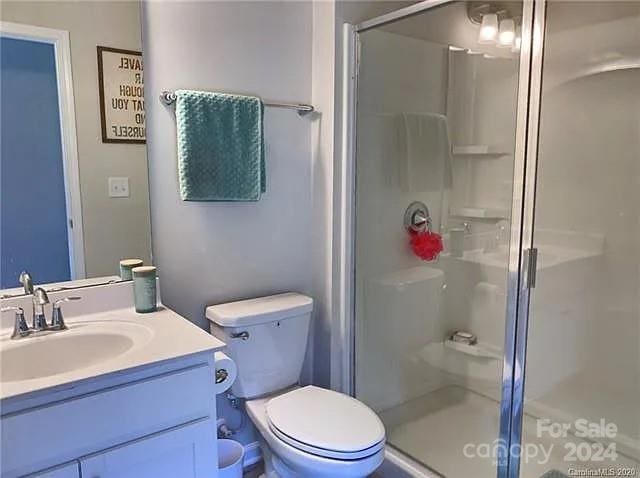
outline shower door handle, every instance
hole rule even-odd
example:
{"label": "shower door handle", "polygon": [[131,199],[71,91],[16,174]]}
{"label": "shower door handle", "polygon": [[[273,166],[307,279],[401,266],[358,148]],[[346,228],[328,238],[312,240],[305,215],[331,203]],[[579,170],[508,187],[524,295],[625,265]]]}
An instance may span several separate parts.
{"label": "shower door handle", "polygon": [[527,275],[526,284],[528,289],[533,289],[536,285],[537,266],[538,254],[538,248],[531,248],[527,250]]}

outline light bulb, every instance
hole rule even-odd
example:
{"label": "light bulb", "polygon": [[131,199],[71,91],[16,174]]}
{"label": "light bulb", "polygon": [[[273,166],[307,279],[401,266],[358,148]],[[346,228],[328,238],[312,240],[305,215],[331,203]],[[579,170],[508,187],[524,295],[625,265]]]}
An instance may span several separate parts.
{"label": "light bulb", "polygon": [[497,14],[490,13],[483,16],[478,38],[478,43],[483,44],[492,44],[496,42],[496,38],[498,34],[498,19]]}
{"label": "light bulb", "polygon": [[498,38],[498,42],[500,47],[506,48],[510,47],[514,44],[515,34],[515,24],[513,19],[503,19],[500,23]]}

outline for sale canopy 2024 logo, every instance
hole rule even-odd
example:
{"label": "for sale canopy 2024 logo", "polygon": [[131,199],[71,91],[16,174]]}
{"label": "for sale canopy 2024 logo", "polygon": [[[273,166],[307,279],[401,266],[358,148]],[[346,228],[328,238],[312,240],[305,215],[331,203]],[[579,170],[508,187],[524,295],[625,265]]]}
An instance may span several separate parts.
{"label": "for sale canopy 2024 logo", "polygon": [[477,458],[492,459],[495,465],[509,459],[507,457],[518,457],[523,463],[531,463],[548,464],[556,448],[560,448],[559,452],[565,462],[615,462],[618,457],[614,440],[618,432],[617,425],[604,419],[594,422],[581,418],[571,422],[554,422],[548,419],[538,419],[536,425],[536,436],[537,440],[533,440],[525,434],[522,445],[514,444],[510,446],[503,440],[499,439],[489,443],[467,443],[463,448],[463,455],[467,458]]}

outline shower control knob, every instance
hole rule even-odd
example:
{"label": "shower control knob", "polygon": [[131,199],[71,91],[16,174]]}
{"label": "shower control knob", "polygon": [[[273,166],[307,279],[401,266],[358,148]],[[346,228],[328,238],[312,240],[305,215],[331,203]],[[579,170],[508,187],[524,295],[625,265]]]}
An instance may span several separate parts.
{"label": "shower control knob", "polygon": [[407,208],[404,215],[404,225],[406,229],[415,232],[421,232],[432,229],[431,228],[432,221],[427,205],[420,201],[413,201]]}

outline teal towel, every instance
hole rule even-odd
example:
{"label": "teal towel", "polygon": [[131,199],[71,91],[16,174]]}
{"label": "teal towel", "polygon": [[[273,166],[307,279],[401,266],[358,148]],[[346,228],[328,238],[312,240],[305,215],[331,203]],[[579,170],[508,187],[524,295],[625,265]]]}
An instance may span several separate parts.
{"label": "teal towel", "polygon": [[254,97],[186,90],[177,90],[176,113],[179,178],[181,198],[186,201],[257,201],[266,190],[266,182],[263,125],[263,104],[259,98]]}

